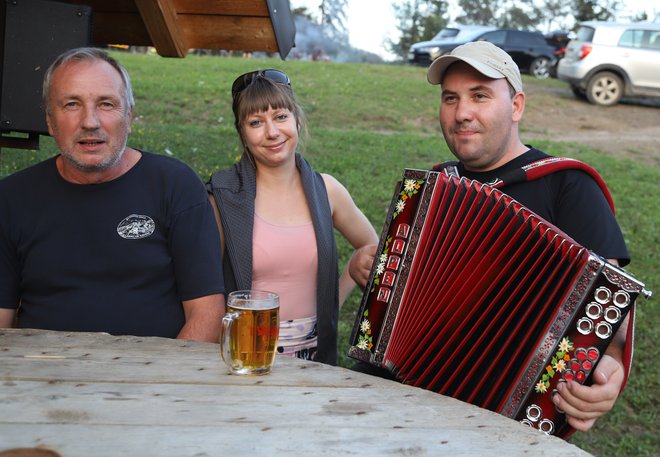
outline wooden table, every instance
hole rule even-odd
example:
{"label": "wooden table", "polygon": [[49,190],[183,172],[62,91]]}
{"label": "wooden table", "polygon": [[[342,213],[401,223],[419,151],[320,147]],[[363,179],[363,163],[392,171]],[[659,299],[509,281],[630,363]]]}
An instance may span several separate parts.
{"label": "wooden table", "polygon": [[525,427],[503,416],[427,391],[345,369],[279,356],[272,374],[260,377],[230,375],[219,358],[218,345],[160,338],[118,337],[102,334],[0,329],[0,452],[11,448],[46,447],[65,457],[299,456],[338,455],[402,456],[475,455],[588,456],[586,452],[562,440]]}

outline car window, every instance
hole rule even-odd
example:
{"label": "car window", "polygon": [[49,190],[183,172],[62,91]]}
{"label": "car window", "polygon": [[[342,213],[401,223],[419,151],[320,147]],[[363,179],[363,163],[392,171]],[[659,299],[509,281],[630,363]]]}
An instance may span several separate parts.
{"label": "car window", "polygon": [[528,38],[527,43],[528,45],[539,46],[544,47],[542,46],[547,46],[547,43],[544,37],[536,34],[528,34]]}
{"label": "car window", "polygon": [[630,30],[626,30],[623,34],[619,42],[619,46],[625,47],[640,48],[656,49],[660,50],[660,31],[644,30],[637,30],[634,29]]}
{"label": "car window", "polygon": [[510,31],[507,35],[507,44],[517,46],[522,46],[527,44],[531,44],[530,38],[534,35],[523,32],[514,31]]}
{"label": "car window", "polygon": [[631,30],[629,29],[624,32],[621,37],[618,44],[623,47],[629,47],[638,48],[642,47],[642,42],[644,34],[644,30]]}
{"label": "car window", "polygon": [[576,33],[576,40],[579,41],[592,42],[595,31],[596,30],[592,27],[586,26],[581,26]]}
{"label": "car window", "polygon": [[505,45],[506,35],[506,31],[502,30],[495,30],[497,31],[488,32],[482,35],[478,40],[488,41],[496,45],[501,46]]}
{"label": "car window", "polygon": [[459,34],[459,29],[455,28],[443,28],[433,39],[433,40],[437,40],[449,38],[454,37]]}
{"label": "car window", "polygon": [[649,31],[649,38],[648,43],[644,43],[644,47],[648,47],[648,48],[660,51],[660,30],[656,31]]}

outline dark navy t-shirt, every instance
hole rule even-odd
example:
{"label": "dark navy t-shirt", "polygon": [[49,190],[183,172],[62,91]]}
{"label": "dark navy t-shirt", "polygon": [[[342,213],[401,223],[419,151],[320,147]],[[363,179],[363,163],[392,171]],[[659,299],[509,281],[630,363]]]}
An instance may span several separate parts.
{"label": "dark navy t-shirt", "polygon": [[61,179],[53,158],[0,180],[0,308],[15,308],[20,303],[18,325],[22,327],[74,331],[102,331],[114,334],[175,337],[185,322],[181,301],[224,292],[218,230],[204,186],[198,176],[185,164],[172,158],[143,152],[137,164],[125,174],[110,182],[88,185],[74,184]]}

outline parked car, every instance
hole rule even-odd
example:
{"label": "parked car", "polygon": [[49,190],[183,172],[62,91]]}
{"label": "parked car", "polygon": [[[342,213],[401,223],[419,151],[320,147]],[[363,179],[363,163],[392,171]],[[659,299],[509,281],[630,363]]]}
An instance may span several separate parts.
{"label": "parked car", "polygon": [[444,28],[430,40],[416,43],[410,47],[408,55],[408,61],[413,64],[427,66],[438,57],[445,53],[450,51],[455,47],[459,45],[473,40],[487,31],[496,30],[496,27],[490,26],[466,25],[456,25]]}
{"label": "parked car", "polygon": [[660,97],[660,22],[619,23],[595,21],[588,21],[580,23],[574,40],[569,41],[565,55],[558,65],[558,78],[569,83],[574,94],[580,98],[585,98],[592,103],[605,106],[611,106],[617,104],[623,96],[637,96]]}
{"label": "parked car", "polygon": [[506,29],[493,29],[495,30],[467,32],[462,35],[458,34],[452,39],[418,43],[411,46],[409,54],[409,62],[428,66],[431,61],[440,56],[450,52],[456,47],[467,42],[480,40],[489,41],[508,52],[519,67],[521,71],[528,73],[538,78],[547,78],[550,74],[550,69],[555,59],[555,47],[549,44],[541,33],[535,32]]}

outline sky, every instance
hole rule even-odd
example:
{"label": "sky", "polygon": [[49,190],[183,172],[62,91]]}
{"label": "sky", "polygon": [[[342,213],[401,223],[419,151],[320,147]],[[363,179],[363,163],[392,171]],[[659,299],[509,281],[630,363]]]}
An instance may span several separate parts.
{"label": "sky", "polygon": [[[395,57],[386,50],[384,45],[385,39],[389,37],[394,40],[399,36],[392,6],[397,0],[348,0],[347,23],[350,44],[354,47],[375,53],[387,60],[391,60]],[[660,7],[652,5],[655,1],[641,0],[622,0],[623,10],[628,10],[632,13],[641,12],[645,10],[651,19],[660,11]],[[291,9],[304,6],[314,15],[318,16],[320,0],[289,0]],[[458,4],[456,0],[449,0],[449,4]]]}

